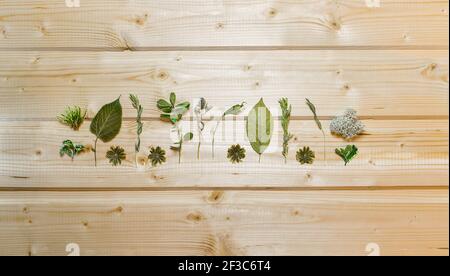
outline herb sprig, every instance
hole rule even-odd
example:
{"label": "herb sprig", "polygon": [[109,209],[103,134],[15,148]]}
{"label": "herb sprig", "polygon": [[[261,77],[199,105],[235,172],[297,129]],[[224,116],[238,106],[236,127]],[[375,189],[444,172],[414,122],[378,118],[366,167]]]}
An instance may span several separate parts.
{"label": "herb sprig", "polygon": [[85,150],[85,148],[83,145],[74,143],[70,140],[65,140],[62,145],[62,146],[60,150],[60,156],[62,157],[65,155],[69,156],[73,162],[75,157]]}
{"label": "herb sprig", "polygon": [[219,126],[222,121],[225,120],[226,116],[231,115],[237,116],[238,115],[244,110],[246,103],[247,102],[241,102],[243,103],[239,104],[233,106],[223,113],[221,117],[217,120],[216,126],[211,130],[212,138],[212,158],[215,159],[215,136]]}
{"label": "herb sprig", "polygon": [[142,133],[143,129],[143,125],[142,118],[143,108],[141,104],[140,103],[138,96],[130,93],[129,98],[133,107],[137,112],[136,120],[137,128],[136,135],[137,133],[137,139],[135,145],[135,153],[136,167],[138,162],[137,160],[137,156],[140,150],[141,144],[141,139],[140,137]]}
{"label": "herb sprig", "polygon": [[78,106],[73,106],[71,107],[67,107],[64,112],[64,113],[58,116],[57,115],[57,120],[62,124],[68,126],[73,129],[73,130],[78,131],[85,119],[87,112],[87,110],[82,108]]}
{"label": "herb sprig", "polygon": [[283,149],[282,154],[285,160],[286,164],[289,152],[289,143],[293,138],[294,137],[289,131],[289,127],[291,116],[292,111],[292,107],[293,106],[289,105],[289,102],[287,98],[283,98],[278,101],[282,110],[282,114],[281,121],[283,132]]}
{"label": "herb sprig", "polygon": [[200,160],[200,152],[202,140],[202,133],[205,127],[205,123],[203,120],[203,116],[213,108],[207,103],[207,102],[205,98],[200,98],[196,104],[194,110],[195,117],[197,121],[198,140],[197,159]]}
{"label": "herb sprig", "polygon": [[306,103],[309,108],[313,114],[314,115],[314,119],[317,126],[322,133],[323,137],[324,156],[324,160],[326,161],[326,137],[325,132],[323,128],[322,124],[319,119],[317,113],[315,105],[308,99],[306,99]]}
{"label": "herb sprig", "polygon": [[357,155],[359,150],[358,149],[355,145],[349,145],[344,148],[337,148],[335,151],[335,153],[343,159],[345,163],[345,166]]}
{"label": "herb sprig", "polygon": [[181,159],[183,147],[184,143],[188,142],[192,140],[194,135],[191,132],[183,134],[182,128],[179,124],[184,114],[189,111],[190,106],[190,102],[183,102],[177,105],[176,102],[177,98],[175,93],[171,93],[170,96],[169,101],[162,99],[158,100],[157,105],[158,109],[164,113],[160,115],[161,120],[172,122],[173,126],[172,132],[173,130],[176,134],[179,140],[170,148],[173,150],[178,151],[179,157],[179,163],[181,163]]}

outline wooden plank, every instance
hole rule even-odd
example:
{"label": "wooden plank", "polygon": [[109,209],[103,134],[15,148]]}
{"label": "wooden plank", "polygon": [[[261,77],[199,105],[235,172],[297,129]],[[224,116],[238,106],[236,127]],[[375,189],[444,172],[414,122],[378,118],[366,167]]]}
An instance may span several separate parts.
{"label": "wooden plank", "polygon": [[0,48],[7,49],[47,47],[76,48],[88,47],[107,49],[115,48],[126,49],[136,49],[148,47],[245,46],[333,46],[448,46],[448,0],[382,0],[379,7],[368,5],[377,1],[353,0],[284,1],[246,0],[197,0],[189,1],[167,0],[163,1],[151,0],[97,0],[81,1],[81,8],[67,8],[63,0],[3,0],[0,9]]}
{"label": "wooden plank", "polygon": [[[67,105],[77,104],[88,108],[91,118],[102,105],[113,100],[121,94],[136,93],[141,97],[144,108],[144,117],[158,117],[159,113],[154,103],[161,97],[167,98],[170,91],[175,91],[182,100],[191,100],[197,97],[206,97],[213,105],[224,109],[245,99],[251,106],[263,96],[271,109],[278,109],[279,98],[288,96],[294,107],[293,116],[311,116],[304,99],[308,96],[317,106],[321,116],[329,117],[341,114],[348,106],[356,109],[361,116],[391,118],[448,117],[449,90],[448,85],[448,51],[267,51],[247,52],[235,51],[177,52],[125,52],[121,53],[73,52],[0,52],[0,119],[5,120],[20,118],[54,119]],[[124,96],[124,117],[135,117],[135,111]]]}
{"label": "wooden plank", "polygon": [[299,192],[211,191],[135,192],[0,192],[0,255],[66,255],[66,245],[73,242],[79,245],[81,255],[367,255],[366,246],[371,243],[379,244],[381,255],[449,255],[448,244],[449,203],[448,190],[395,190],[391,191],[305,191]]}
{"label": "wooden plank", "polygon": [[[197,140],[185,146],[182,165],[178,164],[177,153],[168,150],[168,164],[152,170],[146,162],[147,147],[159,145],[168,149],[172,143],[170,136],[170,124],[157,121],[145,122],[142,138],[142,152],[138,155],[139,166],[135,169],[134,144],[136,130],[133,122],[126,122],[119,136],[110,144],[99,144],[97,151],[99,160],[98,168],[94,168],[93,153],[80,155],[73,163],[67,158],[60,159],[59,151],[62,141],[69,138],[85,145],[92,145],[94,138],[89,132],[89,125],[85,124],[79,132],[74,132],[56,122],[0,122],[0,187],[20,187],[37,188],[48,187],[77,188],[124,188],[137,187],[144,188],[167,187],[346,187],[358,186],[367,187],[378,186],[448,186],[449,175],[448,134],[448,120],[403,120],[387,121],[371,120],[365,121],[367,132],[352,142],[360,148],[360,154],[349,166],[344,167],[343,162],[334,153],[334,149],[349,144],[339,138],[327,135],[327,161],[324,162],[322,137],[313,121],[292,121],[291,132],[297,136],[291,144],[289,163],[285,165],[281,155],[282,133],[279,120],[275,123],[274,135],[271,146],[263,157],[262,163],[258,164],[258,157],[249,146],[245,134],[245,122],[229,120],[222,124],[216,136],[216,159],[212,161],[210,128],[214,125],[210,121],[204,130],[201,160],[196,159]],[[128,156],[122,167],[112,168],[104,156],[110,145],[121,145],[126,149]],[[247,158],[242,165],[232,165],[227,161],[226,152],[229,146],[239,143],[247,148]],[[298,147],[309,146],[316,152],[317,158],[314,166],[301,166],[295,160],[295,153]],[[187,131],[196,124],[184,121],[183,128]],[[328,122],[324,120],[323,125],[327,128]]]}

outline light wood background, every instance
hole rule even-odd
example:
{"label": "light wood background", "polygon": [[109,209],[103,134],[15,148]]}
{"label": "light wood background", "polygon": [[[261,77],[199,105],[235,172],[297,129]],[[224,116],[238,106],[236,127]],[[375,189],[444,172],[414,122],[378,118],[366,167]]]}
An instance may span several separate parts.
{"label": "light wood background", "polygon": [[[77,243],[84,255],[368,255],[367,244],[378,243],[382,255],[449,255],[449,193],[449,105],[448,0],[272,0],[81,0],[80,8],[67,8],[64,0],[0,0],[0,255],[67,255],[66,244]],[[260,164],[245,138],[244,115],[228,119],[219,129],[215,160],[211,159],[209,123],[205,135],[201,161],[196,160],[196,143],[187,144],[181,166],[174,152],[168,151],[169,159],[166,165],[153,169],[147,163],[148,146],[170,147],[170,126],[158,120],[157,99],[168,96],[172,90],[182,99],[190,101],[203,95],[212,105],[224,109],[245,100],[251,108],[262,96],[275,115],[279,116],[278,98],[288,97],[293,106],[291,130],[295,135],[287,165],[281,157],[281,131],[278,118],[273,142]],[[99,167],[93,167],[93,153],[82,154],[73,162],[59,156],[59,147],[66,138],[91,146],[94,139],[89,132],[90,120],[102,105],[120,96],[124,110],[124,125],[120,134],[111,144],[99,144]],[[334,153],[334,148],[346,145],[345,141],[327,134],[327,161],[323,159],[322,138],[304,101],[307,96],[316,104],[320,117],[327,129],[331,119],[350,107],[358,111],[366,126],[367,132],[352,142],[360,148],[361,154],[346,168]],[[136,127],[133,123],[135,112],[127,99],[129,93],[138,94],[144,106],[143,148],[135,166],[134,145]],[[75,133],[54,119],[68,105],[79,105],[88,108],[88,121]],[[103,156],[111,145],[122,145],[129,154],[122,167],[112,168]],[[246,147],[248,157],[242,165],[231,165],[226,158],[226,149],[237,142]],[[295,151],[302,146],[312,146],[318,158],[313,166],[300,166],[295,160]],[[192,113],[185,117],[185,127],[192,125]]]}

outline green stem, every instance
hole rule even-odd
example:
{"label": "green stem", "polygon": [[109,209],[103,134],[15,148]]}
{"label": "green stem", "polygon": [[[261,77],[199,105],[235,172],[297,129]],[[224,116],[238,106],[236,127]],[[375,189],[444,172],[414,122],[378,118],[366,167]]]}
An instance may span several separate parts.
{"label": "green stem", "polygon": [[322,130],[323,135],[323,139],[324,153],[324,160],[326,163],[326,136],[324,131]]}
{"label": "green stem", "polygon": [[214,134],[215,136],[215,132],[213,135],[212,142],[212,157],[214,161],[215,158],[215,138]]}
{"label": "green stem", "polygon": [[181,164],[181,158],[183,146],[183,142],[181,139],[180,143],[179,154],[179,164]]}
{"label": "green stem", "polygon": [[201,142],[199,142],[198,145],[197,155],[197,159],[200,160],[200,156]]}
{"label": "green stem", "polygon": [[97,166],[97,148],[98,136],[95,141],[94,148],[94,153],[95,167]]}
{"label": "green stem", "polygon": [[261,161],[262,155],[260,153],[259,158],[259,163],[261,163]]}

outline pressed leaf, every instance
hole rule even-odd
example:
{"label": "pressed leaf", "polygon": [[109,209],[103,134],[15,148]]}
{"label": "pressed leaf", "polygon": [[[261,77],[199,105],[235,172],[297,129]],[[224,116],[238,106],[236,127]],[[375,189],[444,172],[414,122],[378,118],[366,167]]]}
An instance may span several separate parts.
{"label": "pressed leaf", "polygon": [[273,117],[270,111],[267,107],[262,98],[250,112],[247,119],[246,129],[248,138],[253,149],[257,153],[261,156],[264,152],[269,146],[271,141],[273,129]]}
{"label": "pressed leaf", "polygon": [[170,103],[163,99],[159,100],[158,99],[157,105],[158,109],[166,113],[170,113],[172,111],[173,107]]}
{"label": "pressed leaf", "polygon": [[349,145],[345,147],[347,148],[335,149],[336,154],[342,158],[344,161],[346,166],[358,153],[358,148],[354,145]]}
{"label": "pressed leaf", "polygon": [[90,129],[91,133],[95,135],[100,140],[105,143],[112,141],[119,133],[121,128],[122,122],[122,107],[120,103],[120,97],[117,100],[111,103],[104,105],[97,114],[94,118],[91,124]]}
{"label": "pressed leaf", "polygon": [[189,132],[190,133],[186,133],[183,138],[184,143],[185,142],[188,142],[192,140],[194,136],[193,133]]}
{"label": "pressed leaf", "polygon": [[317,125],[320,130],[324,130],[323,129],[322,125],[318,117],[315,105],[308,99],[306,99],[306,103],[310,109],[314,116],[314,119]]}
{"label": "pressed leaf", "polygon": [[246,104],[244,101],[242,104],[235,105],[226,111],[223,115],[223,117],[230,115],[239,115],[242,111]]}
{"label": "pressed leaf", "polygon": [[188,110],[189,110],[190,106],[190,103],[188,102],[185,102],[181,103],[175,106],[177,108],[184,108]]}
{"label": "pressed leaf", "polygon": [[189,110],[184,107],[175,107],[170,114],[170,120],[173,122],[171,123],[176,123],[181,120],[182,116]]}
{"label": "pressed leaf", "polygon": [[175,93],[171,93],[170,96],[170,100],[171,106],[175,106],[176,100],[176,95]]}

